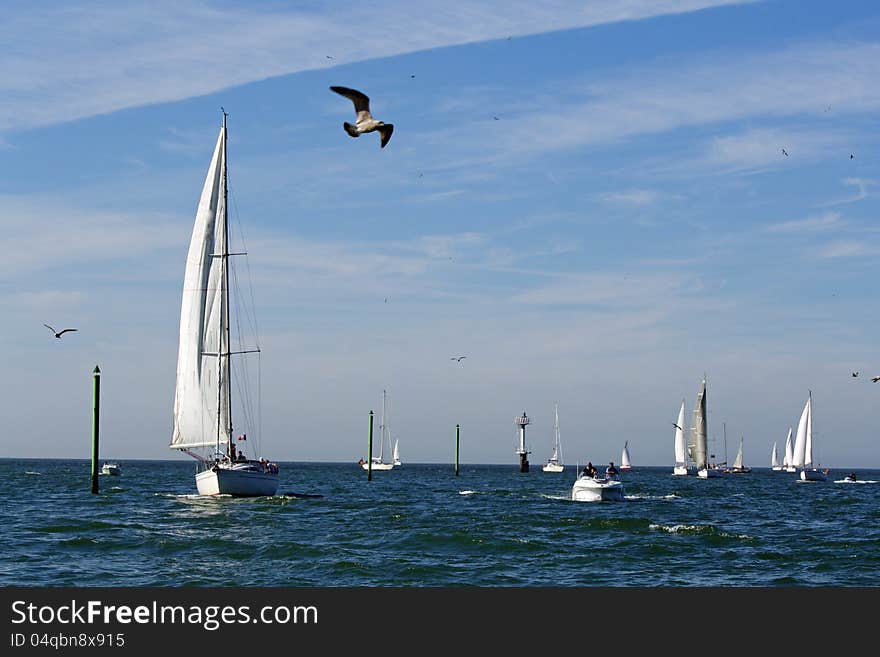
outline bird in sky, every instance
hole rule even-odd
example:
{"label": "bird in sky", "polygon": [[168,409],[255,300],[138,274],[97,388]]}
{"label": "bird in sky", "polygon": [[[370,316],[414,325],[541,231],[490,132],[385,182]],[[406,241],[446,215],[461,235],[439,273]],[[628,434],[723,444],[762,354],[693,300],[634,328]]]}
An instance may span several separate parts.
{"label": "bird in sky", "polygon": [[451,360],[455,360],[460,363],[461,361],[462,360],[466,358],[467,357],[463,355],[461,356],[456,356],[450,357]]}
{"label": "bird in sky", "polygon": [[876,376],[872,377],[872,382],[876,382],[880,381],[880,376]]}
{"label": "bird in sky", "polygon": [[79,329],[73,328],[66,328],[60,331],[55,331],[57,330],[47,324],[44,324],[49,330],[53,332],[54,336],[59,339],[61,338],[62,334],[72,331],[76,331]]}
{"label": "bird in sky", "polygon": [[787,158],[789,155],[783,147],[781,150],[781,151]]}
{"label": "bird in sky", "polygon": [[859,371],[853,371],[852,373],[852,377],[854,377],[854,378],[859,376]]}
{"label": "bird in sky", "polygon": [[854,154],[851,153],[849,157],[851,158],[849,159],[853,159],[854,158]]}
{"label": "bird in sky", "polygon": [[390,139],[394,128],[393,124],[387,124],[373,118],[370,112],[368,96],[359,91],[341,86],[329,86],[331,90],[349,99],[353,102],[356,113],[356,124],[343,123],[344,130],[352,137],[358,138],[361,134],[376,131],[380,132],[380,147],[384,148]]}
{"label": "bird in sky", "polygon": [[672,422],[672,425],[678,429],[682,431],[684,431],[684,429],[677,424],[678,423]]}

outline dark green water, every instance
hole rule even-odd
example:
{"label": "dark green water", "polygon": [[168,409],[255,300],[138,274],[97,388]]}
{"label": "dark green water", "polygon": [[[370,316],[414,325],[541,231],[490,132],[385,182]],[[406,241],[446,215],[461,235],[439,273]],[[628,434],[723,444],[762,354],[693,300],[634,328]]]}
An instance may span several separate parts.
{"label": "dark green water", "polygon": [[[710,480],[672,476],[669,468],[637,468],[624,474],[626,502],[580,503],[569,500],[574,467],[561,474],[519,473],[515,465],[464,465],[458,478],[450,465],[406,465],[389,472],[374,472],[372,483],[356,464],[282,464],[279,495],[272,498],[201,498],[195,495],[194,466],[186,462],[123,461],[121,477],[101,476],[101,494],[89,494],[89,463],[69,460],[0,460],[2,535],[5,557],[0,563],[0,584],[44,586],[463,586],[877,586],[880,582],[880,483],[835,484],[847,471],[832,472],[826,483],[801,483],[794,476],[757,468],[753,473]],[[861,470],[859,478],[880,482],[880,471]]]}

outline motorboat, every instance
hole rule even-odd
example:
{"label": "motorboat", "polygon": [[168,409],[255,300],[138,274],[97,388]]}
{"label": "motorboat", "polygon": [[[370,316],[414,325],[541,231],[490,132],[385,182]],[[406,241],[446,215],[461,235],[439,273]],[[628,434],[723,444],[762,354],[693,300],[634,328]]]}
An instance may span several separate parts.
{"label": "motorboat", "polygon": [[572,500],[585,502],[600,501],[624,501],[624,487],[622,482],[618,478],[597,476],[581,475],[574,483],[572,489]]}
{"label": "motorboat", "polygon": [[102,467],[101,473],[104,475],[113,475],[117,476],[121,475],[121,469],[118,463],[104,463]]}

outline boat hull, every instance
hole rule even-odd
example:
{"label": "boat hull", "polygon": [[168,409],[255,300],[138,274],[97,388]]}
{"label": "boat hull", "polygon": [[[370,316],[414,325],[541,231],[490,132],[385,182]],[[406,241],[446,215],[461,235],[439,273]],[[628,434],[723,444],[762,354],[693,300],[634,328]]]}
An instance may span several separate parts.
{"label": "boat hull", "polygon": [[393,470],[394,464],[392,463],[373,463],[371,467],[368,463],[364,463],[360,465],[364,470],[381,471]]}
{"label": "boat hull", "polygon": [[825,473],[821,471],[813,469],[807,470],[805,469],[800,472],[800,479],[803,481],[826,481],[827,477]]}
{"label": "boat hull", "polygon": [[584,502],[609,501],[624,501],[624,491],[623,484],[620,480],[597,479],[589,477],[581,477],[575,481],[572,490],[572,500]]}
{"label": "boat hull", "polygon": [[720,478],[724,475],[723,471],[717,468],[703,468],[698,471],[697,475],[700,478],[706,479],[711,478]]}
{"label": "boat hull", "polygon": [[674,466],[673,475],[678,476],[685,476],[689,475],[688,467],[683,466]]}
{"label": "boat hull", "polygon": [[549,463],[544,465],[542,469],[544,472],[559,473],[564,471],[564,466],[560,464]]}
{"label": "boat hull", "polygon": [[121,473],[119,466],[110,464],[106,464],[102,466],[101,474],[106,475],[110,475],[119,476]]}
{"label": "boat hull", "polygon": [[223,495],[242,496],[274,496],[278,487],[278,475],[250,470],[222,468],[214,470],[206,470],[196,474],[196,481],[199,494],[209,496]]}

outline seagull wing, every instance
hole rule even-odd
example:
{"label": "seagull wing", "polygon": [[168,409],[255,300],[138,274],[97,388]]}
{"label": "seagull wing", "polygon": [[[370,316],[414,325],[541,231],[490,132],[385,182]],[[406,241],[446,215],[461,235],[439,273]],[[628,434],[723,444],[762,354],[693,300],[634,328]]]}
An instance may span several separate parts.
{"label": "seagull wing", "polygon": [[383,148],[387,145],[392,135],[394,127],[393,124],[386,124],[376,129],[379,131],[381,136],[380,141],[380,147]]}
{"label": "seagull wing", "polygon": [[337,86],[330,86],[331,90],[349,99],[353,102],[355,110],[357,114],[357,119],[360,120],[362,112],[366,112],[368,118],[370,118],[369,99],[366,95],[356,90],[345,87]]}
{"label": "seagull wing", "polygon": [[64,333],[72,331],[76,331],[79,329],[73,328],[66,328],[56,334],[59,336]]}
{"label": "seagull wing", "polygon": [[876,382],[880,381],[880,376],[874,376],[876,377],[872,377],[872,382]]}
{"label": "seagull wing", "polygon": [[461,360],[466,358],[466,356],[462,356],[458,359],[459,363]]}
{"label": "seagull wing", "polygon": [[673,422],[672,425],[678,429],[684,431],[680,426]]}
{"label": "seagull wing", "polygon": [[54,334],[56,333],[55,329],[47,324],[42,324],[46,327]]}

